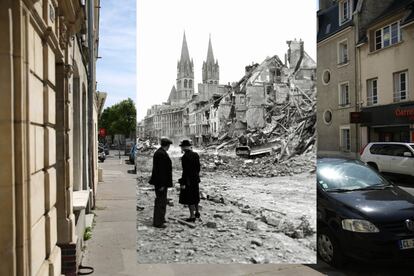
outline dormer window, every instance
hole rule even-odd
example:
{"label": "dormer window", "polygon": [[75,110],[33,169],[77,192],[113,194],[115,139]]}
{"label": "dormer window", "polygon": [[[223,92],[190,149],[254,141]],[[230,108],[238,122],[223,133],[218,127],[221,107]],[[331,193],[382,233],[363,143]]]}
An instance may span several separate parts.
{"label": "dormer window", "polygon": [[351,19],[351,11],[352,1],[350,0],[344,0],[339,2],[339,25],[342,25],[347,22]]}

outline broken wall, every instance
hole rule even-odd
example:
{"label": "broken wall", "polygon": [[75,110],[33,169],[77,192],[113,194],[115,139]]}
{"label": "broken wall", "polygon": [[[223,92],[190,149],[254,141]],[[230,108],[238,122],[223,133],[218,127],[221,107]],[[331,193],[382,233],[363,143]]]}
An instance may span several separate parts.
{"label": "broken wall", "polygon": [[223,132],[227,130],[227,123],[231,120],[230,116],[232,107],[230,96],[226,96],[221,100],[217,111],[218,121],[218,131],[219,133]]}
{"label": "broken wall", "polygon": [[262,107],[250,107],[246,112],[247,129],[253,129],[264,128],[265,126],[265,118],[264,120],[265,113],[265,109]]}
{"label": "broken wall", "polygon": [[265,125],[264,115],[265,113],[264,106],[266,98],[265,93],[265,86],[247,86],[246,93],[246,104],[247,108],[246,115],[247,129],[263,128]]}

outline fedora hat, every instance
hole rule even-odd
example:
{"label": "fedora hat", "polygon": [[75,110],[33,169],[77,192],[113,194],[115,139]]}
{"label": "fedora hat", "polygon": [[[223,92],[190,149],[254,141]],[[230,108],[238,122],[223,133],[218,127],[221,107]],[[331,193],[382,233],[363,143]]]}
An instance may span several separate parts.
{"label": "fedora hat", "polygon": [[187,147],[192,146],[191,141],[189,140],[182,140],[180,144],[178,145],[181,147]]}
{"label": "fedora hat", "polygon": [[170,144],[174,144],[173,143],[168,137],[162,137],[160,140],[161,147],[162,146],[166,146]]}

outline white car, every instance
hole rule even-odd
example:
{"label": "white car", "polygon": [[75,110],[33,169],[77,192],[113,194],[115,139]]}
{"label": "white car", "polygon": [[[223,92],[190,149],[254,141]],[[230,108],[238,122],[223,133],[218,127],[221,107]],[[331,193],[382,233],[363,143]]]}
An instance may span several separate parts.
{"label": "white car", "polygon": [[360,160],[364,162],[372,167],[377,170],[381,172],[400,174],[409,175],[414,176],[414,143],[388,142],[373,142],[368,144],[361,150],[360,155]]}

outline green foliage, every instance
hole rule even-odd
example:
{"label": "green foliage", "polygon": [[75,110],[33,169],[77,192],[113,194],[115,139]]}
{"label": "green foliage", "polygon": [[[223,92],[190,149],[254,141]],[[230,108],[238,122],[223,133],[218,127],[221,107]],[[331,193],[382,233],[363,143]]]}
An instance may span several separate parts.
{"label": "green foliage", "polygon": [[124,100],[110,107],[105,108],[100,117],[98,123],[99,128],[105,128],[108,135],[122,134],[128,137],[131,133],[135,131],[136,127],[136,110],[135,105],[132,99],[128,98],[127,100]]}
{"label": "green foliage", "polygon": [[92,236],[92,232],[91,229],[92,231],[91,227],[86,227],[84,233],[84,241],[85,241],[89,240]]}

